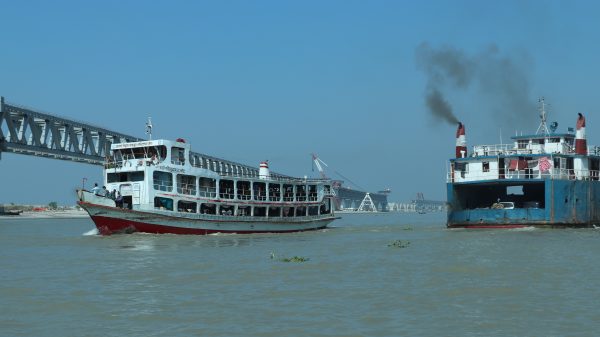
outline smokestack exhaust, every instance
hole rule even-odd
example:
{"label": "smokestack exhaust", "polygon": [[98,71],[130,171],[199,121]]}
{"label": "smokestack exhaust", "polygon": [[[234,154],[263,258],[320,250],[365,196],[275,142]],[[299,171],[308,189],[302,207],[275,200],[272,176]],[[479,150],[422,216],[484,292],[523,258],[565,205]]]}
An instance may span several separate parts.
{"label": "smokestack exhaust", "polygon": [[467,146],[465,134],[465,125],[460,122],[458,122],[458,128],[456,134],[456,158],[465,158],[467,155]]}
{"label": "smokestack exhaust", "polygon": [[581,155],[587,155],[587,142],[585,132],[585,118],[582,113],[578,113],[578,117],[576,126],[575,145],[575,153]]}

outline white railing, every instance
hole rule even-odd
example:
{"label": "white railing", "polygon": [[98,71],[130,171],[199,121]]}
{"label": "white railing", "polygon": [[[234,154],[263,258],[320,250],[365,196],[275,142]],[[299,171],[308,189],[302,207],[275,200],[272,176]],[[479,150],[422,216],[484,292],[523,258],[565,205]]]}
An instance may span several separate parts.
{"label": "white railing", "polygon": [[[447,173],[447,182],[468,182],[488,180],[522,180],[524,179],[539,180],[549,179],[554,180],[600,180],[600,171],[596,170],[585,170],[563,169],[553,168],[546,172],[541,172],[537,170],[510,170],[506,169],[502,170],[496,169],[492,169],[487,172],[481,172],[478,174],[471,173],[467,171],[449,170]],[[503,174],[503,178],[499,177]],[[454,172],[454,178],[452,175]]]}
{"label": "white railing", "polygon": [[177,192],[182,194],[191,195],[196,195],[196,185],[193,183],[189,184],[183,183],[178,183],[177,186]]}
{"label": "white railing", "polygon": [[199,194],[201,197],[216,198],[216,188],[214,187],[200,187],[199,190]]}
{"label": "white railing", "polygon": [[[534,148],[530,148],[528,143],[525,148],[514,148],[514,145],[510,144],[503,144],[481,145],[473,146],[470,156],[476,157],[477,156],[486,156],[509,155],[547,154],[550,154],[556,152],[563,154],[571,154],[575,153],[575,148],[566,143],[558,143],[554,146],[558,146],[558,151],[550,151],[544,150],[552,145],[541,146],[537,146],[534,143]],[[588,155],[600,156],[600,146],[588,146]]]}
{"label": "white railing", "polygon": [[159,180],[155,179],[153,183],[155,191],[156,190],[171,192],[173,188],[173,186],[172,182],[163,180]]}

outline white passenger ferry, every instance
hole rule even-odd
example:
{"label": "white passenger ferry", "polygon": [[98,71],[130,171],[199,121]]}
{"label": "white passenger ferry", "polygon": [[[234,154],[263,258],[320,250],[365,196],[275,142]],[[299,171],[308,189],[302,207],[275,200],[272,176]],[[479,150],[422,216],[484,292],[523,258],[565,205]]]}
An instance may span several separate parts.
{"label": "white passenger ferry", "polygon": [[87,211],[101,234],[126,233],[136,232],[186,234],[284,232],[291,232],[323,229],[336,218],[332,206],[332,193],[330,180],[295,178],[269,173],[268,162],[261,162],[259,170],[229,164],[195,156],[190,147],[182,138],[176,141],[155,140],[115,144],[111,145],[111,155],[107,159],[104,170],[104,184],[109,192],[106,196],[84,190],[78,190],[78,204]]}

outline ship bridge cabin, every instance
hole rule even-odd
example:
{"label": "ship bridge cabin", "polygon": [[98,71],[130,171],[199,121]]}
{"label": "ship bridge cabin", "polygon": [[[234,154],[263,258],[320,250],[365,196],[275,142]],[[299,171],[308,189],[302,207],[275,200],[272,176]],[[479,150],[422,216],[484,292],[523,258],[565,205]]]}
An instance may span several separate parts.
{"label": "ship bridge cabin", "polygon": [[294,178],[269,172],[268,162],[261,162],[260,169],[192,152],[190,146],[182,138],[176,141],[156,140],[111,145],[112,154],[106,159],[105,170],[105,185],[109,192],[121,193],[124,207],[136,210],[145,210],[227,216],[246,216],[271,218],[284,217],[308,217],[331,213],[331,181],[322,179],[308,179]]}
{"label": "ship bridge cabin", "polygon": [[[513,144],[485,145],[474,146],[469,156],[449,160],[447,177],[449,197],[454,209],[481,209],[510,205],[515,208],[543,209],[552,200],[547,200],[546,189],[554,188],[556,181],[587,181],[599,179],[600,163],[600,147],[590,147],[582,154],[577,154],[575,150],[576,136],[571,133],[556,134],[512,136]],[[571,202],[568,192],[564,202]]]}

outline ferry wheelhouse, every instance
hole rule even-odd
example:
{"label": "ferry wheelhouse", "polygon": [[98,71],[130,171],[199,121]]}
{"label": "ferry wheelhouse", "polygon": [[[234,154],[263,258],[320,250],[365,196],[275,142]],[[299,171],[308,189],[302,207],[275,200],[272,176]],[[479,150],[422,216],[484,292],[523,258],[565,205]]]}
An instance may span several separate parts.
{"label": "ferry wheelhouse", "polygon": [[575,134],[570,128],[568,133],[556,133],[557,123],[552,123],[549,131],[546,125],[546,114],[542,100],[541,112],[542,122],[536,134],[511,137],[514,144],[486,145],[475,146],[469,156],[466,145],[464,125],[460,124],[457,131],[456,158],[449,161],[447,180],[447,190],[448,206],[447,227],[486,228],[506,228],[532,226],[553,227],[589,227],[600,224],[600,148],[595,146],[588,148],[585,133],[585,117],[579,113]]}
{"label": "ferry wheelhouse", "polygon": [[176,141],[156,140],[115,144],[111,144],[111,154],[105,164],[104,175],[106,191],[116,191],[104,197],[83,189],[78,191],[79,205],[87,211],[101,234],[141,232],[184,234],[282,232],[290,232],[323,229],[336,218],[332,209],[330,180],[296,178],[270,173],[267,162],[262,162],[259,169],[220,160],[210,157],[202,157],[191,152],[191,146],[181,139]]}

